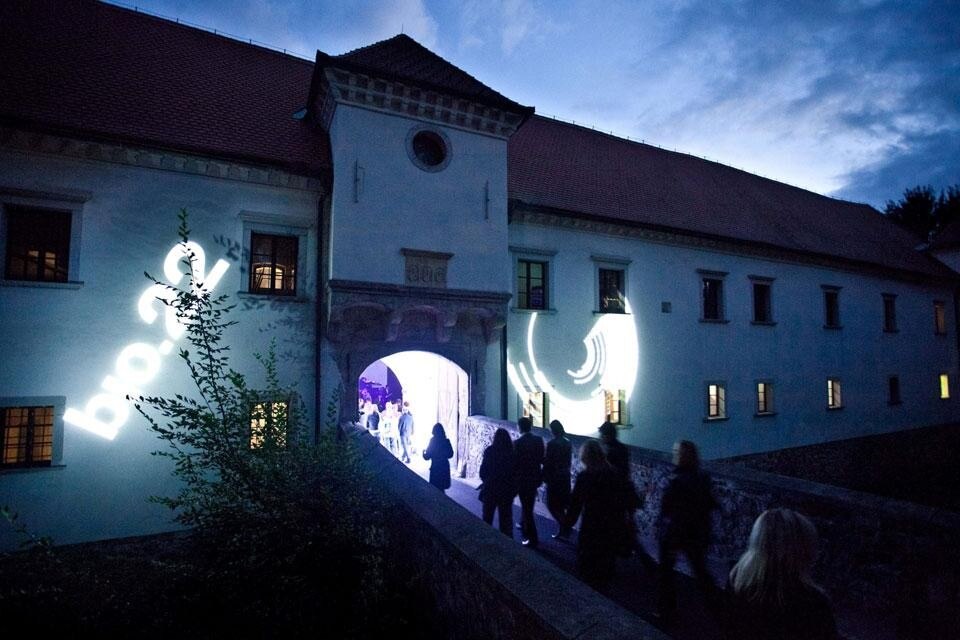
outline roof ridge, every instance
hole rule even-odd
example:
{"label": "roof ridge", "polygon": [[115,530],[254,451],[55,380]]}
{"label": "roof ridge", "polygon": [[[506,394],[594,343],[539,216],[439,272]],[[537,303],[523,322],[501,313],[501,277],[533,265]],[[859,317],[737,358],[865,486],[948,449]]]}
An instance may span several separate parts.
{"label": "roof ridge", "polygon": [[618,142],[641,147],[673,155],[680,156],[711,164],[761,180],[770,182],[826,199],[869,208],[876,210],[871,204],[848,200],[816,192],[810,189],[762,175],[713,159],[647,142],[643,139],[639,140],[621,136],[587,125],[537,113],[532,118],[577,129],[589,134],[602,136]]}

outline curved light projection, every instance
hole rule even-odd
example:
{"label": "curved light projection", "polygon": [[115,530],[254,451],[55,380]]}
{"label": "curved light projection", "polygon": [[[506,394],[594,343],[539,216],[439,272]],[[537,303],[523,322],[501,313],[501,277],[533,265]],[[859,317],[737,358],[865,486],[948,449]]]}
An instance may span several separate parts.
{"label": "curved light projection", "polygon": [[[624,391],[624,401],[629,401],[636,383],[639,366],[639,347],[637,333],[629,301],[625,301],[625,314],[603,314],[594,324],[582,341],[587,355],[578,368],[565,370],[567,378],[554,384],[546,372],[539,366],[535,346],[535,329],[538,315],[535,311],[530,316],[526,334],[526,357],[515,364],[508,355],[507,373],[512,386],[523,399],[532,392],[544,392],[548,395],[551,417],[560,420],[568,433],[593,434],[604,417],[604,391]],[[561,384],[571,391],[562,394],[556,387]]]}
{"label": "curved light projection", "polygon": [[[184,335],[185,328],[171,305],[164,304],[164,327],[166,335],[157,345],[137,341],[123,348],[116,361],[114,375],[107,375],[100,384],[104,392],[93,396],[82,410],[67,408],[64,414],[64,421],[82,428],[108,440],[113,440],[129,417],[131,405],[125,396],[142,396],[144,386],[154,379],[160,370],[163,357],[171,352],[175,341]],[[194,292],[212,292],[231,265],[223,259],[218,260],[209,273],[205,272],[206,263],[204,249],[194,241],[177,243],[165,256],[163,271],[169,285],[177,287],[186,274],[180,267],[192,265]],[[172,302],[176,295],[166,284],[153,284],[143,291],[137,302],[138,315],[146,324],[153,324],[158,318],[157,303]]]}

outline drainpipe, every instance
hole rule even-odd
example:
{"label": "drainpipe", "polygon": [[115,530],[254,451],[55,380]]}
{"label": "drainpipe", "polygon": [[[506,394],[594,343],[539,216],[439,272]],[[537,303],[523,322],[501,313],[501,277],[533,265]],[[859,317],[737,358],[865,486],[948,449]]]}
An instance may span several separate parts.
{"label": "drainpipe", "polygon": [[508,391],[507,380],[507,326],[506,322],[501,329],[500,344],[500,355],[501,359],[500,368],[500,404],[501,406],[500,417],[503,421],[508,419],[507,395]]}
{"label": "drainpipe", "polygon": [[317,203],[317,231],[316,296],[316,325],[315,329],[316,341],[315,348],[315,424],[314,443],[319,441],[323,411],[321,358],[322,344],[324,337],[324,306],[325,302],[324,287],[323,254],[324,240],[323,217],[324,197],[320,197]]}

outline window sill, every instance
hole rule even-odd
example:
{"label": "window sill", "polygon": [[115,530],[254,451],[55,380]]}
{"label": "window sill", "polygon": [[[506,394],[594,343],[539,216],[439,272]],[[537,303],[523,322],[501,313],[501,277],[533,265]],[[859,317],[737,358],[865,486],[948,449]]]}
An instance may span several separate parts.
{"label": "window sill", "polygon": [[750,325],[759,326],[766,326],[771,327],[776,326],[777,322],[773,321],[762,321],[752,320]]}
{"label": "window sill", "polygon": [[937,337],[942,338],[946,338],[948,334],[945,332],[936,332],[933,334]]}
{"label": "window sill", "polygon": [[899,329],[885,329],[884,328],[883,333],[888,334],[894,334],[899,333]]}
{"label": "window sill", "polygon": [[845,406],[830,406],[826,407],[827,412],[834,411],[838,411],[842,410]]}
{"label": "window sill", "polygon": [[716,417],[704,417],[703,420],[704,423],[708,423],[728,421],[730,417],[724,416],[720,416]]}
{"label": "window sill", "polygon": [[537,309],[527,308],[511,307],[510,311],[514,313],[524,314],[528,314],[537,313],[548,315],[553,315],[557,313],[557,310],[553,308],[545,309]]}
{"label": "window sill", "polygon": [[698,322],[709,324],[726,324],[730,321],[726,319],[714,319],[700,318]]}
{"label": "window sill", "polygon": [[20,467],[6,467],[0,468],[0,475],[27,473],[40,472],[63,469],[66,465],[61,463],[48,465]]}
{"label": "window sill", "polygon": [[903,404],[902,400],[899,400],[895,401],[888,401],[888,406],[898,406]]}
{"label": "window sill", "polygon": [[623,311],[610,311],[594,310],[593,313],[595,315],[633,315]]}
{"label": "window sill", "polygon": [[0,281],[0,286],[11,287],[39,288],[58,289],[69,289],[76,290],[81,288],[85,283],[81,281],[55,282],[20,280],[10,280],[4,279]]}
{"label": "window sill", "polygon": [[841,325],[823,325],[823,329],[828,330],[833,330],[835,331],[842,330],[843,326]]}
{"label": "window sill", "polygon": [[759,413],[759,412],[754,414],[754,418],[769,418],[777,416],[777,412],[765,412]]}
{"label": "window sill", "polygon": [[286,302],[296,304],[308,303],[311,299],[301,296],[294,296],[278,295],[263,293],[254,293],[246,291],[238,291],[236,295],[239,299],[262,300],[268,300],[272,302]]}

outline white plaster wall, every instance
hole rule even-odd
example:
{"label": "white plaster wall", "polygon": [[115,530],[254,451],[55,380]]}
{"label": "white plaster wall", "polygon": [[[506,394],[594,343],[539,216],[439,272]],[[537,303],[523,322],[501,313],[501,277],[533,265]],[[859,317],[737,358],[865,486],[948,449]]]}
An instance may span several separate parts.
{"label": "white plaster wall", "polygon": [[[692,438],[709,458],[773,449],[957,420],[958,414],[957,341],[950,286],[922,285],[797,264],[764,260],[589,233],[518,224],[510,228],[510,245],[556,251],[552,266],[554,314],[538,314],[533,345],[538,365],[559,391],[575,396],[578,392],[566,370],[577,370],[586,355],[581,341],[598,318],[593,253],[628,257],[627,294],[639,342],[638,378],[630,402],[630,427],[621,432],[622,441],[665,451],[679,438]],[[696,269],[726,271],[724,298],[728,324],[700,323],[701,276]],[[752,326],[752,291],[749,275],[774,277],[772,296],[774,326]],[[508,320],[509,361],[526,360],[529,313],[512,311]],[[705,422],[705,384],[709,380],[725,380],[728,421]],[[841,286],[840,301],[841,330],[824,330],[823,284]],[[774,381],[776,417],[754,417],[757,379]],[[898,333],[884,334],[882,293],[896,293]],[[844,409],[826,410],[826,377],[837,376],[842,382]],[[948,335],[934,336],[933,300],[946,301]],[[888,406],[888,378],[899,374],[903,404]],[[593,424],[565,424],[569,432],[594,434],[603,418],[601,409]],[[939,400],[938,375],[949,372],[952,398]],[[508,394],[511,418],[518,416],[517,394],[512,384]],[[672,313],[661,312],[663,301],[672,303]],[[613,348],[608,357],[623,357]]]}
{"label": "white plaster wall", "polygon": [[[404,259],[399,249],[406,248],[453,253],[447,272],[447,288],[507,292],[510,285],[507,251],[506,141],[439,125],[428,125],[445,132],[452,146],[452,160],[444,170],[434,173],[421,170],[410,160],[405,147],[410,129],[425,122],[338,104],[330,130],[334,175],[332,206],[332,235],[331,278],[397,284],[404,284]],[[354,202],[355,163],[361,168],[362,180],[358,201]],[[485,185],[489,182],[489,208],[485,218]]]}
{"label": "white plaster wall", "polygon": [[[188,208],[193,239],[205,250],[208,268],[220,257],[231,264],[215,292],[231,294],[230,302],[239,305],[230,317],[239,323],[227,331],[233,368],[248,374],[252,386],[263,382],[262,370],[251,354],[268,349],[271,338],[276,338],[283,380],[296,383],[310,416],[314,410],[317,193],[123,165],[2,151],[0,158],[0,186],[27,189],[90,191],[92,196],[83,207],[79,270],[70,279],[84,281],[79,289],[0,286],[0,396],[66,396],[66,406],[81,409],[98,392],[105,375],[114,374],[119,353],[130,342],[157,344],[164,338],[162,319],[148,325],[138,316],[136,301],[149,284],[142,272],[163,276],[163,258],[178,240],[176,215],[181,207]],[[112,441],[65,423],[61,468],[0,472],[0,502],[21,513],[22,520],[36,533],[52,535],[58,544],[172,529],[169,512],[146,501],[149,495],[175,491],[166,462],[149,454],[160,446],[140,416],[133,412]],[[309,228],[306,238],[306,273],[300,273],[298,302],[236,295],[247,288],[246,257],[234,246],[242,243],[241,211],[259,211],[263,220],[275,215]],[[175,351],[164,357],[158,374],[142,390],[148,394],[191,393],[191,383]],[[0,549],[12,543],[9,527],[0,527]]]}

